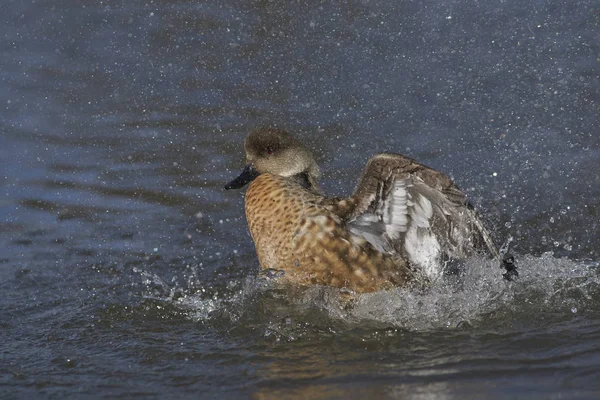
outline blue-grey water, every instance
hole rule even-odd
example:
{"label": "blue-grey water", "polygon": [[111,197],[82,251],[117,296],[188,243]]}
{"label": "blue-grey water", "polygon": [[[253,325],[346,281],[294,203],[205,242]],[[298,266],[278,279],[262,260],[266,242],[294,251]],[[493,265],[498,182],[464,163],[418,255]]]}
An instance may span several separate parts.
{"label": "blue-grey water", "polygon": [[[6,0],[0,18],[0,398],[413,398],[417,399],[514,398],[596,398],[600,397],[600,4],[599,0],[408,1],[145,1]],[[511,238],[521,277],[508,284],[489,260],[471,259],[460,282],[439,284],[420,294],[404,290],[364,295],[348,308],[327,288],[282,289],[257,276],[258,265],[243,213],[243,193],[221,189],[243,166],[242,142],[249,129],[274,123],[295,133],[314,150],[324,173],[323,188],[332,195],[349,195],[369,155],[385,150],[403,153],[450,174],[471,198],[500,244]]]}

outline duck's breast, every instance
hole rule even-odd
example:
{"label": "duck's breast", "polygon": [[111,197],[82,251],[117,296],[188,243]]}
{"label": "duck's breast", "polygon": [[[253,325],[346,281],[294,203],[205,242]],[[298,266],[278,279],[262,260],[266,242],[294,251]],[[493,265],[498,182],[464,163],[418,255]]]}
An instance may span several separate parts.
{"label": "duck's breast", "polygon": [[245,207],[250,232],[255,244],[260,264],[264,268],[284,269],[292,257],[294,248],[294,240],[300,229],[303,216],[306,212],[305,207],[309,206],[310,202],[309,195],[302,187],[281,177],[268,174],[260,174],[251,184],[246,194]]}

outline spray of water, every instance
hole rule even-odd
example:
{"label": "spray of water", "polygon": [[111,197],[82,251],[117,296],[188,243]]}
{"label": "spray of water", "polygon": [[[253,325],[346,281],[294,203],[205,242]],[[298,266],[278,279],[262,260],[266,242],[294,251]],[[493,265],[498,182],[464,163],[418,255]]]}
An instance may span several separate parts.
{"label": "spray of water", "polygon": [[[289,338],[297,334],[297,326],[311,326],[326,330],[391,328],[413,330],[422,330],[446,328],[460,328],[514,318],[527,318],[546,313],[574,314],[600,310],[600,263],[593,261],[575,261],[545,253],[539,257],[530,255],[516,256],[520,275],[513,283],[502,279],[502,271],[494,261],[477,258],[468,261],[462,274],[441,280],[426,290],[399,289],[353,296],[337,289],[316,286],[300,288],[278,285],[277,281],[261,277],[250,277],[220,294],[204,290],[185,294],[185,288],[167,288],[162,280],[147,273],[142,273],[148,288],[160,286],[165,290],[162,299],[185,311],[189,318],[208,323],[216,321],[262,329],[266,335],[281,334]],[[173,296],[173,292],[184,292],[182,296]],[[158,299],[155,291],[151,298]]]}

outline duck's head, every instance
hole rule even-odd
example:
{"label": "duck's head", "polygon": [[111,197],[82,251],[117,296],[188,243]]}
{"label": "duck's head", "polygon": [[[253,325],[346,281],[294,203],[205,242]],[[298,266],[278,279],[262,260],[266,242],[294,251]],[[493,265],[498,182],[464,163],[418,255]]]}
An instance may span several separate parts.
{"label": "duck's head", "polygon": [[261,128],[251,132],[245,140],[245,148],[247,165],[238,177],[226,185],[224,189],[238,189],[249,183],[262,173],[267,173],[289,178],[297,181],[310,190],[318,191],[316,180],[321,173],[310,151],[293,137],[283,130],[272,128]]}

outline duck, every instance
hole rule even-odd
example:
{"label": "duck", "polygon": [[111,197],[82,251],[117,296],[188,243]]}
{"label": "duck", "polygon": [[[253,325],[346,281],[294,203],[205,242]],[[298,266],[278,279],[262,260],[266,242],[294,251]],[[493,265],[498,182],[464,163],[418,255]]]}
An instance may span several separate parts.
{"label": "duck", "polygon": [[364,168],[353,193],[348,197],[326,197],[318,185],[320,170],[311,151],[286,130],[270,127],[263,127],[251,131],[244,141],[246,164],[240,175],[225,185],[225,189],[240,189],[248,185],[245,197],[245,215],[262,271],[275,271],[282,281],[302,286],[319,285],[344,289],[359,294],[399,288],[427,286],[441,278],[447,265],[462,261],[475,254],[498,258],[499,252],[489,232],[466,196],[447,175],[403,155],[385,152],[372,156]]}

